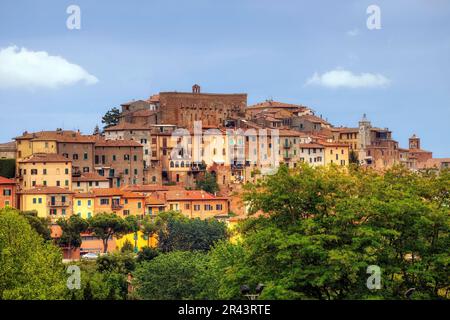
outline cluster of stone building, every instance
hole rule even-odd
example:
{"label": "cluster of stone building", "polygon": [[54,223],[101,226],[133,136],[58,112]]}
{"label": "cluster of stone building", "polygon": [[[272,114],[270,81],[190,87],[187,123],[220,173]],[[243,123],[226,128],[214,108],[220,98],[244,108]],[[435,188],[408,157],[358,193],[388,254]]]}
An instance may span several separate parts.
{"label": "cluster of stone building", "polygon": [[[230,212],[240,215],[245,214],[245,207],[236,196],[244,183],[254,181],[264,174],[264,169],[283,163],[292,168],[303,162],[316,166],[331,164],[345,166],[357,161],[361,165],[383,170],[397,164],[403,164],[413,170],[432,168],[437,170],[450,166],[450,159],[434,159],[431,152],[421,149],[420,139],[414,135],[409,140],[409,149],[401,149],[389,129],[373,127],[364,114],[357,127],[335,127],[307,106],[278,102],[270,100],[247,107],[247,94],[220,94],[202,93],[199,85],[194,85],[191,92],[161,92],[145,99],[123,103],[117,125],[106,127],[103,132],[90,135],[59,129],[53,131],[25,132],[11,143],[0,145],[0,158],[16,158],[16,175],[14,180],[1,178],[0,207],[13,206],[23,210],[36,210],[39,216],[55,219],[76,214],[87,218],[99,212],[114,212],[122,216],[133,215],[154,215],[163,210],[178,210],[190,217],[226,219]],[[194,188],[207,171],[215,175],[220,191],[215,195]]]}

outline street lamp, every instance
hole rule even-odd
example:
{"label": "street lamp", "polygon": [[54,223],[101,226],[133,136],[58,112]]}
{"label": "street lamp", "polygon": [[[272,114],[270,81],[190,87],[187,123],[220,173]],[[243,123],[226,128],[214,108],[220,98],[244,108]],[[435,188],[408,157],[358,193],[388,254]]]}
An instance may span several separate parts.
{"label": "street lamp", "polygon": [[247,285],[243,285],[240,287],[240,291],[242,295],[246,297],[250,300],[256,300],[262,292],[264,288],[264,284],[259,283],[256,287],[255,289],[255,293],[251,293],[250,287]]}

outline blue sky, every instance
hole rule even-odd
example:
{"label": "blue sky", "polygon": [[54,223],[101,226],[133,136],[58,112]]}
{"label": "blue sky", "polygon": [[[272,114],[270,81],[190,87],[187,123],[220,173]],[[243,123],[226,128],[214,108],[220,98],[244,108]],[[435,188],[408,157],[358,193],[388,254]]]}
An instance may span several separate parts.
{"label": "blue sky", "polygon": [[[51,69],[33,73],[33,79],[14,78],[19,69],[0,64],[0,141],[4,142],[23,132],[61,127],[90,133],[107,109],[129,100],[145,98],[160,91],[189,91],[193,83],[200,83],[203,92],[246,92],[249,104],[269,99],[307,105],[336,125],[355,126],[363,113],[367,114],[373,125],[390,128],[402,147],[407,146],[407,138],[415,133],[421,137],[423,148],[433,151],[436,157],[450,157],[450,1],[443,0],[299,1],[239,0],[215,1],[211,0],[117,1],[41,1],[1,0],[0,5],[0,54],[0,63],[21,57],[43,57],[46,66],[61,63],[69,74],[63,75]],[[81,30],[70,30],[66,27],[67,7],[73,3],[81,8]],[[368,30],[366,9],[373,3],[381,8],[381,30]],[[365,73],[368,86],[351,86]],[[333,86],[326,80],[335,81],[333,72],[337,72],[342,86]],[[308,82],[316,73],[316,80]]]}

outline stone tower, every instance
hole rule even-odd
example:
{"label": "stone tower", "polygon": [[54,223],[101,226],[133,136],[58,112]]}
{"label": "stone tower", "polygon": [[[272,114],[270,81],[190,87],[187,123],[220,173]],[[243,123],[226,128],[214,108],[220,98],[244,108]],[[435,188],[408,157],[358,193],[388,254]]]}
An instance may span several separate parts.
{"label": "stone tower", "polygon": [[367,155],[366,152],[366,148],[371,145],[371,123],[367,118],[365,113],[359,123],[358,145],[357,147],[359,151],[358,156],[361,162],[363,162]]}
{"label": "stone tower", "polygon": [[409,149],[420,149],[420,138],[413,134],[413,136],[409,138]]}

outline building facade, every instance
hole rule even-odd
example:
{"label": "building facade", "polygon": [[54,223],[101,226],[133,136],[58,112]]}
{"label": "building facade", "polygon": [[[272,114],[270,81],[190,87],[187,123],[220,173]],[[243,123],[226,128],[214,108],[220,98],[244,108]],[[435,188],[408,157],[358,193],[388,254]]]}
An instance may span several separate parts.
{"label": "building facade", "polygon": [[0,209],[2,208],[11,207],[15,208],[17,206],[16,191],[16,183],[14,180],[5,178],[0,176]]}

